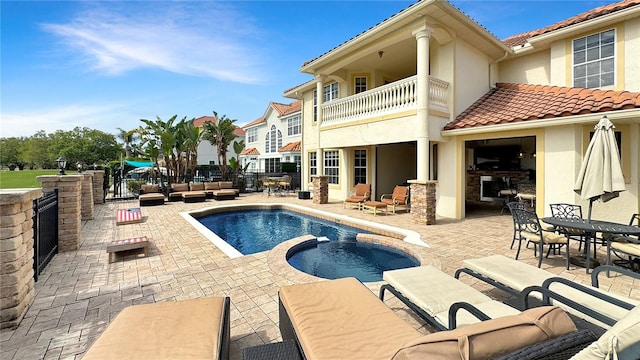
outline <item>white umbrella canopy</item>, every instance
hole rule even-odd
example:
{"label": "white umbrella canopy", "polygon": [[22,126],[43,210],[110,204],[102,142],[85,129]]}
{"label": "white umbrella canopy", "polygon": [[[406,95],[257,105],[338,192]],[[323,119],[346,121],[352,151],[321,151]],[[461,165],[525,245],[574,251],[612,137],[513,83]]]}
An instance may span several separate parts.
{"label": "white umbrella canopy", "polygon": [[590,201],[589,205],[588,220],[590,220],[593,200],[599,200],[606,202],[620,195],[619,193],[626,190],[625,183],[620,162],[619,153],[614,131],[615,125],[604,115],[595,127],[595,131],[586,151],[574,188],[574,191],[580,195],[582,199],[587,199]]}

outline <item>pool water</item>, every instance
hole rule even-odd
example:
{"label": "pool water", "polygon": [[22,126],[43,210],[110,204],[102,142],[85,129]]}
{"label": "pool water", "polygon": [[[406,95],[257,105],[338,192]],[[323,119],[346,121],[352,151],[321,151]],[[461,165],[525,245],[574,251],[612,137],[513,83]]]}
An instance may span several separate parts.
{"label": "pool water", "polygon": [[387,270],[391,270],[419,266],[419,262],[414,258],[401,251],[388,247],[372,243],[357,241],[318,241],[304,245],[288,257],[288,261],[293,267],[308,274],[328,279],[334,279],[346,277],[355,277],[362,282],[381,281],[383,272]]}
{"label": "pool water", "polygon": [[287,210],[274,210],[254,209],[223,212],[212,214],[197,218],[198,221],[244,255],[252,254],[273,249],[277,245],[287,240],[304,235],[312,235],[318,237],[326,237],[332,240],[355,240],[357,233],[367,233],[367,231]]}

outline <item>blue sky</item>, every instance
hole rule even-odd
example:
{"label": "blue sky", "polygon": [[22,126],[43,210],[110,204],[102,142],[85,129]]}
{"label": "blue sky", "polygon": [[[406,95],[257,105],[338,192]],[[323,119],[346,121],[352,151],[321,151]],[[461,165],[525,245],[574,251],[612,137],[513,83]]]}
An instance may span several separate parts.
{"label": "blue sky", "polygon": [[[301,65],[409,6],[413,1],[56,1],[2,1],[0,5],[1,18],[0,137],[31,136],[37,131],[71,130],[78,125],[116,134],[118,128],[129,130],[141,125],[140,119],[167,119],[175,114],[179,117],[195,118],[216,112],[237,120],[237,125],[243,125],[263,115],[270,101],[288,103],[293,100],[281,97],[285,90],[310,80],[310,76],[299,72]],[[453,4],[501,39],[519,33],[543,27],[613,1],[520,1],[452,0]]]}

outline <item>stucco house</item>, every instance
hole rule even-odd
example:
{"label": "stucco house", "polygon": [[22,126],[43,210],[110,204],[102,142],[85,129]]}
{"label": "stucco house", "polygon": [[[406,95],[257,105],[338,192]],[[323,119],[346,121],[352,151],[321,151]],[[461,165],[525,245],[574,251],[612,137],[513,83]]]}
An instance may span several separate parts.
{"label": "stucco house", "polygon": [[298,100],[288,104],[271,102],[262,116],[242,127],[245,134],[245,148],[240,155],[241,163],[245,166],[249,163],[248,172],[263,172],[272,173],[280,171],[280,164],[285,161],[301,165],[301,144],[302,134],[301,101]]}
{"label": "stucco house", "polygon": [[[640,209],[640,0],[627,0],[600,7],[545,28],[499,40],[489,31],[447,1],[424,0],[416,3],[321,55],[304,63],[300,70],[312,76],[312,80],[284,91],[284,96],[302,101],[303,180],[319,174],[328,176],[328,196],[332,199],[344,199],[358,182],[372,183],[374,197],[391,192],[393,185],[410,183],[412,203],[424,203],[422,186],[435,187],[435,211],[439,216],[461,219],[471,205],[496,200],[496,189],[489,185],[529,184],[536,198],[535,207],[539,215],[550,215],[549,204],[563,202],[589,205],[572,190],[593,127],[604,114],[615,123],[627,189],[618,199],[594,206],[593,218],[625,222]],[[413,207],[411,214],[425,210]]]}
{"label": "stucco house", "polygon": [[[212,145],[209,141],[203,139],[198,146],[198,165],[219,165],[218,153],[216,147]],[[202,129],[205,122],[216,122],[216,118],[212,116],[203,116],[194,120],[194,126]],[[232,142],[227,149],[227,162],[232,157],[238,158],[238,154],[235,153]],[[237,141],[243,140],[245,135],[243,128],[238,128],[233,131]]]}

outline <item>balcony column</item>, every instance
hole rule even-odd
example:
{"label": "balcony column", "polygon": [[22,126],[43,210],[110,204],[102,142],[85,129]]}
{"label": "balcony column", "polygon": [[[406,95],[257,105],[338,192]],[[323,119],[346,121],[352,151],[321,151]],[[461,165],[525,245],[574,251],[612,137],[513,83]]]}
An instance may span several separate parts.
{"label": "balcony column", "polygon": [[324,175],[323,149],[321,145],[321,133],[320,128],[322,123],[322,119],[323,113],[322,106],[324,98],[323,92],[324,84],[324,77],[316,74],[316,112],[317,116],[316,120],[317,132],[317,146],[316,150],[317,168],[317,175]]}
{"label": "balcony column", "polygon": [[419,125],[417,129],[417,180],[424,181],[429,180],[430,154],[429,148],[428,119],[429,75],[428,71],[429,67],[429,42],[432,31],[430,28],[426,27],[412,33],[416,37],[417,43],[417,87],[416,91],[417,101],[417,118]]}

